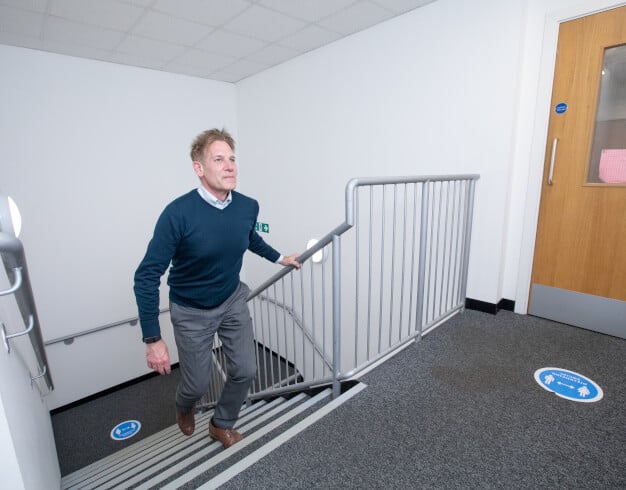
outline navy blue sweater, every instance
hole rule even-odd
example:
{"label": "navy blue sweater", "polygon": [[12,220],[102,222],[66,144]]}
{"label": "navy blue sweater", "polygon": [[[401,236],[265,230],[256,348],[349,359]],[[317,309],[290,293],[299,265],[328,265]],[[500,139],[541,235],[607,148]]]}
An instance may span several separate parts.
{"label": "navy blue sweater", "polygon": [[159,315],[159,293],[160,279],[171,262],[168,279],[170,301],[180,305],[198,308],[210,308],[220,305],[237,289],[244,254],[247,249],[273,262],[281,256],[256,233],[255,229],[259,208],[257,201],[232,190],[232,202],[223,210],[218,209],[208,203],[201,197],[196,189],[176,199],[166,207],[158,219],[153,236],[148,246],[146,254],[135,273],[134,286],[143,336],[150,337],[160,334]]}

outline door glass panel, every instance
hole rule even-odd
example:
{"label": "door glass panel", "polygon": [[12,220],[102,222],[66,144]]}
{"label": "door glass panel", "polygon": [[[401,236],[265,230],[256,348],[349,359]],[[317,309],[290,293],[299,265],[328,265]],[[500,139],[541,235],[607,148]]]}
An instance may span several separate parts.
{"label": "door glass panel", "polygon": [[590,160],[588,168],[587,183],[602,184],[626,184],[626,44],[614,47],[605,49],[602,70],[599,99]]}

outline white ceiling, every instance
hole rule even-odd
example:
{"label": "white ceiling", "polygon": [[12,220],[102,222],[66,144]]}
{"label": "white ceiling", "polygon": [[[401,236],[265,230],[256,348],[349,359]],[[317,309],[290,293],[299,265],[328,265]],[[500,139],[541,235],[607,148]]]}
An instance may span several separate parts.
{"label": "white ceiling", "polygon": [[87,58],[230,82],[235,82],[319,47],[429,3],[435,0],[0,0],[0,43]]}

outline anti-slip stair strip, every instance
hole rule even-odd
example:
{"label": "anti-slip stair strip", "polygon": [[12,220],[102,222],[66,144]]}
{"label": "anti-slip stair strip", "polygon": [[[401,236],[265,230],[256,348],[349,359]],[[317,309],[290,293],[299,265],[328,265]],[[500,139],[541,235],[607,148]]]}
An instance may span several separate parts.
{"label": "anti-slip stair strip", "polygon": [[[236,444],[225,450],[219,453],[211,459],[192,468],[176,479],[162,487],[161,490],[170,490],[177,489],[213,467],[250,444],[263,437],[290,420],[331,395],[331,389],[326,389],[314,397],[299,405],[289,412],[271,422]],[[141,486],[141,490],[147,490],[151,486]]]}
{"label": "anti-slip stair strip", "polygon": [[[108,486],[116,484],[120,479],[126,478],[128,473],[133,474],[143,468],[148,468],[154,466],[154,459],[162,460],[171,455],[183,454],[205,444],[206,440],[204,431],[199,429],[200,425],[208,425],[209,415],[202,414],[196,421],[197,431],[191,436],[186,436],[181,433],[177,425],[170,429],[169,436],[164,439],[162,444],[154,445],[128,458],[118,462],[114,465],[109,465],[101,471],[72,482],[64,484],[63,488],[67,490],[74,488],[85,490],[92,488],[98,488],[104,485]],[[262,414],[273,407],[281,403],[281,399],[277,399],[269,403],[263,403],[258,407],[242,410],[242,416],[239,423],[244,423]],[[113,479],[115,483],[110,483]]]}
{"label": "anti-slip stair strip", "polygon": [[[125,461],[137,454],[149,450],[155,446],[159,446],[164,440],[168,440],[172,437],[180,433],[177,425],[173,425],[120,450],[93,463],[67,475],[62,478],[62,488],[65,488],[78,480],[82,480],[95,473],[102,473],[108,467],[116,465],[121,461]],[[241,412],[242,416],[247,413],[251,413],[264,405],[267,402],[261,401],[245,408]],[[208,422],[214,411],[208,411],[197,415],[197,422],[201,423]]]}
{"label": "anti-slip stair strip", "polygon": [[293,426],[273,439],[263,446],[242,459],[199,487],[198,490],[208,490],[215,489],[222,485],[295,436],[341,405],[367,387],[364,383],[360,383],[355,386]]}
{"label": "anti-slip stair strip", "polygon": [[[123,485],[116,487],[105,487],[108,488],[126,488],[152,475],[149,480],[144,482],[135,489],[138,490],[143,490],[151,488],[157,484],[173,476],[191,466],[196,462],[206,458],[211,453],[222,448],[222,444],[218,442],[212,442],[211,444],[181,460],[181,458],[176,458],[177,463],[156,474],[154,471],[146,471],[133,477],[123,481]],[[291,399],[284,401],[270,412],[257,418],[245,425],[237,427],[238,431],[243,434],[247,433],[256,427],[275,417],[292,406],[299,403],[303,400],[310,397],[303,393]],[[244,447],[239,442],[236,446]],[[229,454],[233,454],[232,450]]]}
{"label": "anti-slip stair strip", "polygon": [[[173,448],[169,450],[161,450],[157,455],[150,455],[140,464],[125,468],[121,471],[106,475],[88,486],[81,486],[79,490],[88,490],[94,488],[102,490],[113,488],[127,488],[131,485],[151,477],[155,477],[161,472],[161,468],[174,465],[182,460],[187,461],[192,460],[199,454],[208,455],[220,449],[221,445],[213,442],[208,436],[208,430],[198,430],[190,437],[180,434],[177,439],[183,439],[183,444],[172,442]],[[282,398],[278,398],[260,409],[239,419],[239,424],[245,424],[239,431],[244,432],[255,426],[257,418],[264,418],[263,414],[271,410],[271,417],[283,410],[282,405],[286,401]]]}

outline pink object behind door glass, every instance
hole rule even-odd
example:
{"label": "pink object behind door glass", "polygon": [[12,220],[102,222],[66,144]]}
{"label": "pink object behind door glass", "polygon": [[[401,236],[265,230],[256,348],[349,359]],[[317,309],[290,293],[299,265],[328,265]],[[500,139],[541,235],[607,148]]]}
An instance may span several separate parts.
{"label": "pink object behind door glass", "polygon": [[604,149],[601,153],[599,168],[599,176],[601,181],[607,183],[626,183],[626,149]]}

